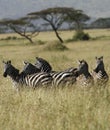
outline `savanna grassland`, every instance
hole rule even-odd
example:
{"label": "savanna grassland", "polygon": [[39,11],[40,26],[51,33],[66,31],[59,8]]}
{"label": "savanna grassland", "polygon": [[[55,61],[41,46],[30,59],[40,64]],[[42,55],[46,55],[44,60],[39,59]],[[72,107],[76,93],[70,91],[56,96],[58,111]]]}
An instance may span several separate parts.
{"label": "savanna grassland", "polygon": [[[13,36],[20,37],[14,34],[1,34],[0,37],[0,98],[0,130],[110,130],[110,80],[107,84],[106,87],[94,85],[94,86],[88,89],[81,88],[80,86],[74,85],[68,88],[64,86],[64,89],[59,88],[57,89],[49,89],[39,88],[35,90],[30,89],[26,88],[22,89],[18,94],[12,87],[12,83],[9,78],[5,78],[1,75],[3,75],[3,67],[2,60],[11,60],[13,65],[22,71],[23,65],[22,61],[30,61],[31,63],[35,63],[35,57],[37,56],[42,57],[48,61],[53,66],[53,70],[63,70],[70,67],[77,67],[78,65],[77,60],[85,59],[89,65],[89,71],[91,72],[95,66],[95,56],[104,56],[105,69],[110,77],[110,30],[86,30],[93,39],[89,41],[65,42],[64,45],[69,49],[64,51],[49,50],[49,46],[50,47],[57,42],[57,40],[53,32],[43,32],[39,34],[39,36],[35,38],[36,44],[34,45],[30,45],[27,40],[22,39],[6,40],[6,37]],[[65,41],[71,38],[74,32],[70,31],[63,31],[59,33]]]}

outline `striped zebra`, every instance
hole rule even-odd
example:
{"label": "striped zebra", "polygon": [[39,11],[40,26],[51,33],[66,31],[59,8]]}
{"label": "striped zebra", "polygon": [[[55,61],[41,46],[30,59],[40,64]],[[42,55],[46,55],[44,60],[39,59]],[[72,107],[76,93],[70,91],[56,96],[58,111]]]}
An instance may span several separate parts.
{"label": "striped zebra", "polygon": [[[48,73],[52,76],[53,80],[53,83],[52,81],[53,86],[57,86],[55,87],[60,86],[63,85],[61,86],[67,85],[71,85],[76,82],[76,77],[77,73],[75,71],[78,69],[74,68],[69,68],[69,69],[62,71],[58,72],[56,71],[52,71]],[[26,70],[29,70],[25,73],[32,72],[32,73],[30,74],[35,73],[37,72],[32,70],[35,70],[35,66],[33,65],[32,67],[31,63],[25,64],[25,68],[24,66],[26,72]]]}
{"label": "striped zebra", "polygon": [[4,71],[3,76],[6,77],[8,76],[12,79],[14,87],[18,90],[19,90],[19,87],[23,85],[29,86],[30,87],[35,88],[39,86],[39,87],[42,86],[47,86],[52,84],[52,76],[48,73],[41,72],[29,75],[26,75],[28,74],[24,72],[24,71],[19,74],[19,70],[14,67],[11,63],[11,61],[6,61],[8,62],[3,61],[4,65]]}
{"label": "striped zebra", "polygon": [[24,66],[22,72],[26,74],[27,75],[29,75],[40,72],[42,71],[34,65],[29,62],[25,61],[23,62]]}
{"label": "striped zebra", "polygon": [[46,60],[42,58],[36,57],[36,61],[35,66],[43,72],[51,72],[52,71],[52,67],[51,66]]}
{"label": "striped zebra", "polygon": [[96,57],[95,56],[96,62],[96,67],[93,71],[92,74],[95,82],[101,85],[103,84],[103,85],[108,81],[109,77],[106,71],[105,70],[103,59],[103,56],[99,57],[100,58]]}
{"label": "striped zebra", "polygon": [[79,65],[77,71],[78,76],[77,77],[77,83],[82,86],[89,86],[93,85],[94,81],[93,83],[93,78],[89,72],[89,68],[88,63],[84,60],[80,60],[78,61]]}

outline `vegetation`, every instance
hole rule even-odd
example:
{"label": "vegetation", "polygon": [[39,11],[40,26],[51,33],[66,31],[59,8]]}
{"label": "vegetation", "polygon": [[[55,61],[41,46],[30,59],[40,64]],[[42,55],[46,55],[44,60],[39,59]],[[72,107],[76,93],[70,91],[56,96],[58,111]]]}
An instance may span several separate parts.
{"label": "vegetation", "polygon": [[51,27],[55,33],[60,42],[63,43],[63,40],[59,34],[58,31],[61,27],[63,23],[67,23],[76,29],[77,33],[78,31],[82,31],[83,27],[83,25],[86,21],[90,19],[88,15],[87,17],[86,13],[85,15],[82,10],[77,10],[73,8],[63,7],[57,7],[53,8],[49,8],[44,10],[42,10],[38,12],[29,13],[28,15],[32,17],[29,18],[34,19],[32,18],[36,19],[40,18],[44,20],[45,22],[46,20],[46,23],[42,25],[50,26],[51,26]]}
{"label": "vegetation", "polygon": [[[0,20],[1,30],[2,31],[4,31],[5,27],[4,29],[5,26],[9,28],[6,29],[6,33],[9,30],[11,30],[23,37],[27,39],[30,43],[34,43],[33,38],[33,37],[38,36],[39,32],[41,31],[40,27],[41,27],[50,26],[53,31],[54,31],[56,36],[58,39],[60,43],[62,43],[64,42],[59,33],[58,30],[61,29],[61,28],[64,23],[67,24],[68,24],[75,28],[77,32],[81,31],[81,33],[83,29],[83,25],[87,20],[91,19],[81,10],[77,10],[73,8],[65,7],[57,7],[53,8],[50,8],[43,10],[35,12],[30,13],[26,16],[18,19],[6,19]],[[38,27],[39,23],[41,25]]]}
{"label": "vegetation", "polygon": [[110,18],[98,18],[98,19],[91,23],[91,27],[94,28],[110,28]]}
{"label": "vegetation", "polygon": [[87,33],[82,32],[84,31],[77,31],[73,37],[74,42],[75,41],[80,40],[89,40],[90,38],[89,34]]}
{"label": "vegetation", "polygon": [[[24,88],[19,92],[21,93],[16,93],[12,87],[12,83],[9,78],[5,78],[2,76],[3,72],[3,67],[1,61],[0,70],[0,129],[3,130],[97,130],[109,130],[110,128],[110,79],[105,89],[104,87],[96,85],[89,89],[84,89],[77,85],[74,85],[68,88],[64,87],[64,89],[59,88],[55,89],[51,89],[39,88],[35,90]],[[42,57],[48,60],[51,65],[52,65],[54,70],[63,70],[70,67],[77,67],[77,60],[85,59],[88,63],[90,72],[92,71],[95,66],[95,56],[104,56],[104,61],[106,70],[110,77],[110,57],[109,59],[110,53],[110,46],[109,39],[98,39],[84,42],[86,41],[69,42],[68,44],[64,43],[64,45],[69,49],[66,51],[55,51],[45,50],[45,45],[50,44],[53,40],[55,43],[56,39],[53,32],[41,32],[37,38],[46,44],[44,45],[26,45],[27,41],[25,39],[17,40],[19,39],[13,40],[6,40],[0,41],[0,60],[7,60],[12,59],[12,64],[16,67],[21,71],[23,67],[22,61],[27,60],[31,62],[31,63],[35,63],[35,57],[38,56]],[[92,38],[98,37],[103,35],[104,36],[110,37],[110,31],[106,30],[85,30],[85,32],[89,34]],[[69,31],[60,32],[64,40],[71,38],[73,34]],[[20,37],[19,35],[11,34],[1,34],[0,39],[5,38],[9,36],[13,36]],[[48,36],[53,37],[49,38]]]}
{"label": "vegetation", "polygon": [[20,18],[15,20],[11,19],[7,19],[3,20],[0,21],[0,24],[2,24],[2,26],[6,26],[7,27],[6,31],[11,30],[16,33],[18,34],[22,37],[26,39],[31,43],[33,44],[34,43],[33,38],[34,37],[38,35],[40,31],[39,28],[32,23],[31,24],[31,20],[25,17],[26,18]]}

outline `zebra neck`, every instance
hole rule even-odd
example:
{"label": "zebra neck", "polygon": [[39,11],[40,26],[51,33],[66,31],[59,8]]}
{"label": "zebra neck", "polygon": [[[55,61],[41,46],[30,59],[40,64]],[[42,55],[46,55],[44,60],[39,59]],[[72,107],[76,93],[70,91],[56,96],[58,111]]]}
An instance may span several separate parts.
{"label": "zebra neck", "polygon": [[21,73],[12,78],[12,80],[18,83],[22,81],[24,78],[25,80],[26,74],[22,73]]}
{"label": "zebra neck", "polygon": [[100,71],[103,73],[105,72],[104,66],[100,66],[102,67],[98,66],[93,70],[97,73]]}
{"label": "zebra neck", "polygon": [[17,80],[19,76],[19,74],[12,74],[14,75],[10,75],[10,77],[13,81],[17,82]]}
{"label": "zebra neck", "polygon": [[86,73],[84,73],[84,75],[86,78],[90,78],[91,76],[92,75],[88,72]]}

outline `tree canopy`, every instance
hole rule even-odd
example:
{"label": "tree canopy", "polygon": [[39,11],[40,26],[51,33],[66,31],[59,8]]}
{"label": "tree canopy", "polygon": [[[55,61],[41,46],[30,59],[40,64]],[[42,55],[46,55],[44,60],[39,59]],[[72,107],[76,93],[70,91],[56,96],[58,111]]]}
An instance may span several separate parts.
{"label": "tree canopy", "polygon": [[59,35],[58,31],[64,22],[65,23],[69,23],[73,24],[74,23],[76,27],[76,30],[81,30],[82,28],[82,24],[85,24],[83,23],[90,19],[88,15],[87,17],[86,13],[85,15],[82,10],[77,10],[73,8],[65,7],[57,7],[53,8],[50,8],[43,10],[35,12],[29,13],[28,16],[32,19],[39,19],[37,18],[43,19],[46,23],[43,25],[50,26],[51,26],[55,33],[57,37],[60,41],[62,44],[63,40]]}

